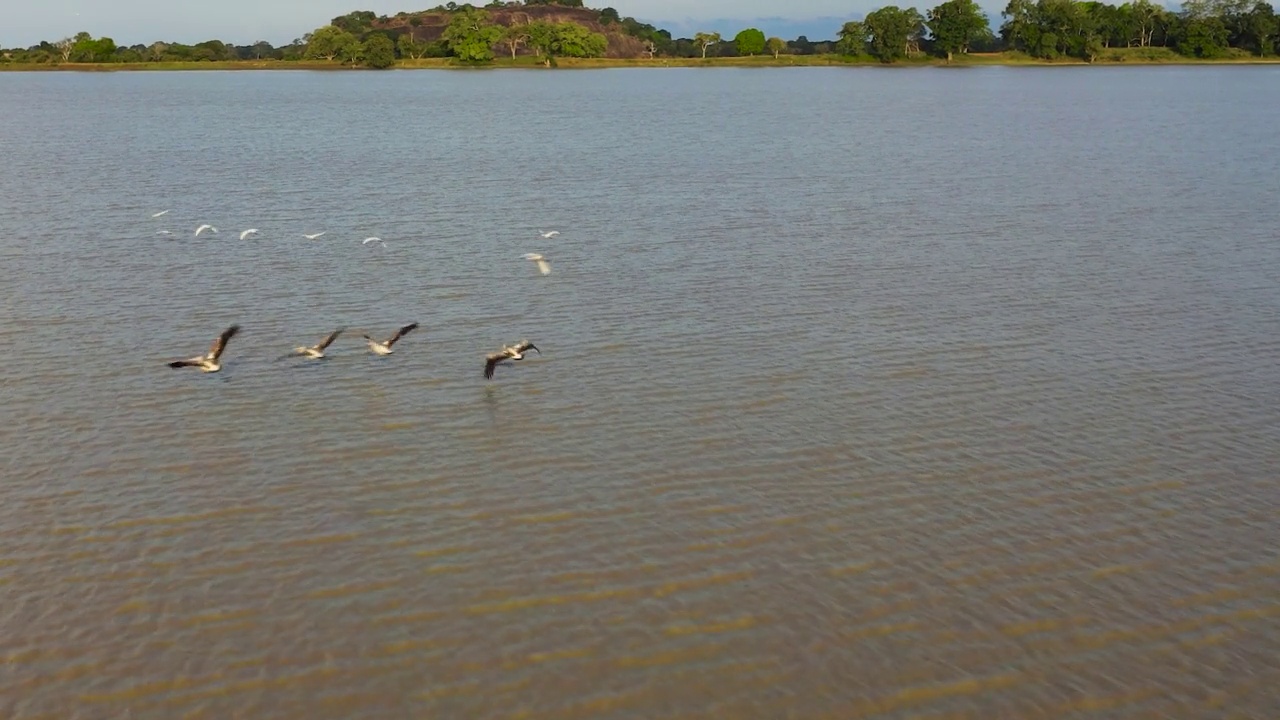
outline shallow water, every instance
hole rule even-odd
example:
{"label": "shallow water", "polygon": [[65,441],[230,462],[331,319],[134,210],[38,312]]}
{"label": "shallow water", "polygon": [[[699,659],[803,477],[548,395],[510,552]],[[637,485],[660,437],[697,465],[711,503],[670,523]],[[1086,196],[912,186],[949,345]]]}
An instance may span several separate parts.
{"label": "shallow water", "polygon": [[[1275,467],[1280,466],[1280,139],[1279,67],[657,70],[522,72],[0,74],[0,469],[0,715],[7,718],[436,717],[496,718],[1271,717],[1280,705],[1280,561]],[[231,322],[243,325],[215,376],[163,365],[200,352]],[[544,351],[482,379],[483,355],[525,337]],[[350,327],[320,363],[277,359],[339,326]],[[383,337],[408,320],[422,323],[384,359],[368,354],[360,332]],[[541,277],[526,252],[544,253],[554,271]]]}

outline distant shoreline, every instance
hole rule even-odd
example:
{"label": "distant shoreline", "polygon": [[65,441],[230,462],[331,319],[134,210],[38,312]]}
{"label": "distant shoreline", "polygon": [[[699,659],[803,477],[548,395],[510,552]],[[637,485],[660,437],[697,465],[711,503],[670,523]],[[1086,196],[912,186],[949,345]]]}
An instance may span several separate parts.
{"label": "distant shoreline", "polygon": [[[618,68],[721,67],[878,67],[892,68],[925,67],[1038,66],[1218,65],[1280,65],[1280,57],[1236,57],[1209,59],[1184,57],[1171,52],[1155,54],[1138,52],[1140,48],[1111,49],[1093,63],[1078,59],[1048,60],[1036,59],[1020,53],[975,53],[956,56],[952,63],[931,56],[911,58],[887,65],[869,57],[850,58],[834,54],[736,57],[684,58],[555,58],[556,67],[547,68],[539,57],[521,56],[515,59],[501,57],[483,64],[467,64],[452,58],[400,60],[390,69],[418,70],[511,69],[593,69]],[[224,61],[149,62],[137,63],[0,63],[0,71],[76,72],[254,70],[362,71],[378,72],[366,67],[358,67],[323,61],[236,60]]]}

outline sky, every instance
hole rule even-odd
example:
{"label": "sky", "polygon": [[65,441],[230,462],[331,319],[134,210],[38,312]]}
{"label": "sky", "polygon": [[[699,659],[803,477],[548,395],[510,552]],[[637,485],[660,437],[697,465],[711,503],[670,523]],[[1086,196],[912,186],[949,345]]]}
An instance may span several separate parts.
{"label": "sky", "polygon": [[[356,10],[370,10],[382,14],[419,10],[441,4],[442,0],[187,0],[0,0],[0,47],[24,47],[69,36],[81,31],[113,38],[118,45],[148,44],[157,40],[192,43],[213,39],[244,46],[263,39],[276,45],[286,44],[338,16]],[[676,36],[689,36],[698,31],[720,32],[730,37],[744,27],[757,27],[769,34],[791,39],[804,34],[812,40],[833,39],[841,23],[896,0],[586,0],[589,7],[612,6],[621,13],[669,30]],[[995,20],[1001,8],[979,0]]]}

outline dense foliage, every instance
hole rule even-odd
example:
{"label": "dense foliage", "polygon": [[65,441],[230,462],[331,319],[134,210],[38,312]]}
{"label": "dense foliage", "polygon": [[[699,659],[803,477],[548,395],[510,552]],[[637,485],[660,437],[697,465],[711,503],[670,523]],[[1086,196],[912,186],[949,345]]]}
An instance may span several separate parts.
{"label": "dense foliage", "polygon": [[[842,26],[835,40],[814,42],[803,36],[787,42],[750,27],[727,39],[715,32],[698,32],[691,38],[673,38],[669,32],[621,15],[613,8],[585,10],[582,0],[493,0],[483,7],[449,2],[427,12],[448,15],[442,34],[437,20],[433,33],[423,33],[423,13],[399,13],[393,19],[367,11],[351,12],[280,48],[262,40],[251,45],[232,45],[215,39],[195,44],[156,42],[149,45],[117,46],[113,39],[85,33],[23,49],[0,50],[0,63],[115,63],[219,61],[232,60],[318,61],[384,68],[402,60],[449,56],[466,63],[490,62],[498,52],[515,59],[522,51],[552,65],[555,57],[600,57],[610,50],[611,42],[621,42],[634,57],[637,39],[644,55],[695,58],[785,54],[805,55],[834,53],[853,59],[867,57],[888,63],[929,54],[949,60],[969,52],[1014,51],[1039,59],[1124,59],[1135,54],[1154,59],[1174,53],[1195,58],[1280,55],[1280,24],[1272,6],[1263,0],[1186,0],[1177,13],[1149,0],[1129,0],[1117,6],[1094,0],[1008,0],[997,33],[975,0],[948,0],[922,13],[914,7],[884,6]],[[514,21],[511,8],[560,5],[574,22]],[[614,41],[591,28],[603,28]]]}

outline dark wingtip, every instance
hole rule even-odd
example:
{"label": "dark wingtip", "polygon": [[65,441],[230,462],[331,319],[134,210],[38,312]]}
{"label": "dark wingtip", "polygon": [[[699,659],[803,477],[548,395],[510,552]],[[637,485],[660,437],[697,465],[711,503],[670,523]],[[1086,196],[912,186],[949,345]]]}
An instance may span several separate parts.
{"label": "dark wingtip", "polygon": [[171,361],[173,362],[166,363],[168,367],[177,369],[183,367],[183,363],[180,361]]}

